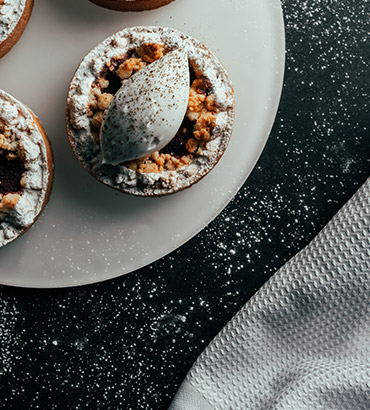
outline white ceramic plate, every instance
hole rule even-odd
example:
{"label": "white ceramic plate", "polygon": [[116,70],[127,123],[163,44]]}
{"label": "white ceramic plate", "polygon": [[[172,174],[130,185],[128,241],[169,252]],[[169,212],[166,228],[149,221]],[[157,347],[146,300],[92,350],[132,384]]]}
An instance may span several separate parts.
{"label": "white ceramic plate", "polygon": [[[53,144],[56,168],[55,182],[50,203],[35,226],[18,240],[0,249],[0,284],[30,287],[63,287],[93,283],[125,274],[151,263],[174,250],[192,237],[214,219],[233,197],[251,172],[265,145],[276,114],[282,87],[285,55],[284,26],[280,0],[177,0],[170,5],[157,10],[140,13],[120,13],[98,7],[85,0],[38,0],[24,35],[12,51],[0,61],[0,87],[33,109],[42,121]],[[64,107],[70,79],[81,60],[91,48],[113,33],[125,27],[137,25],[158,25],[176,28],[204,42],[223,62],[234,84],[237,110],[234,132],[229,146],[220,162],[212,172],[192,188],[171,196],[157,199],[137,198],[118,193],[100,184],[81,168],[71,151],[67,139],[64,122]]]}

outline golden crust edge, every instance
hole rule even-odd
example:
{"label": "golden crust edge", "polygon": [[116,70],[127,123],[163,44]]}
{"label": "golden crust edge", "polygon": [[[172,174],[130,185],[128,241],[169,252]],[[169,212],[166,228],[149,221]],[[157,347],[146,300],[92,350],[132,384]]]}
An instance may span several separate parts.
{"label": "golden crust edge", "polygon": [[12,32],[8,36],[0,45],[0,58],[6,55],[15,45],[19,40],[23,33],[30,18],[34,4],[34,0],[27,0],[24,11],[20,19]]}
{"label": "golden crust edge", "polygon": [[137,12],[142,11],[155,9],[169,4],[175,0],[138,0],[132,1],[128,3],[117,0],[89,0],[93,3],[99,6],[118,11],[133,11]]}

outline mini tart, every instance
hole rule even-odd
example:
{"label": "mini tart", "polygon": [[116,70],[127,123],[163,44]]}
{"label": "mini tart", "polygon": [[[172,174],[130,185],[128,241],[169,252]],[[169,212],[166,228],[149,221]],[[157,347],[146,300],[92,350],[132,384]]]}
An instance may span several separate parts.
{"label": "mini tart", "polygon": [[[231,137],[234,119],[234,95],[231,82],[225,70],[217,58],[200,42],[174,29],[158,27],[136,27],[123,30],[110,37],[93,49],[83,60],[72,79],[67,99],[66,116],[67,131],[74,154],[85,169],[101,182],[120,191],[139,196],[161,196],[182,190],[197,182],[214,167],[224,152]],[[188,55],[191,78],[190,94],[187,113],[179,130],[171,142],[161,150],[143,158],[116,165],[103,164],[99,138],[99,134],[104,111],[124,81],[148,64],[157,60],[169,51],[180,49]]]}
{"label": "mini tart", "polygon": [[16,239],[32,226],[44,208],[49,199],[53,180],[53,157],[49,140],[40,122],[30,109],[0,89],[0,247]]}
{"label": "mini tart", "polygon": [[0,57],[2,57],[9,52],[14,45],[15,45],[21,36],[29,20],[33,8],[34,0],[0,0]]}
{"label": "mini tart", "polygon": [[142,11],[146,10],[155,9],[167,5],[175,0],[89,0],[93,3],[103,7],[115,10],[122,11]]}

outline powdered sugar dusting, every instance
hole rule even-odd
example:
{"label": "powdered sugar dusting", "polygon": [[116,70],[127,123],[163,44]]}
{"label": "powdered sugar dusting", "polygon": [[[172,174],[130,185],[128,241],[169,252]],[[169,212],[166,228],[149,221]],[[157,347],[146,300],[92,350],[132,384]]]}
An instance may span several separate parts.
{"label": "powdered sugar dusting", "polygon": [[19,339],[16,335],[15,328],[20,319],[20,315],[18,310],[16,306],[8,301],[2,300],[0,303],[0,347],[1,345],[0,354],[0,377],[2,377],[11,374],[14,365],[16,360],[14,360],[14,348],[18,347]]}

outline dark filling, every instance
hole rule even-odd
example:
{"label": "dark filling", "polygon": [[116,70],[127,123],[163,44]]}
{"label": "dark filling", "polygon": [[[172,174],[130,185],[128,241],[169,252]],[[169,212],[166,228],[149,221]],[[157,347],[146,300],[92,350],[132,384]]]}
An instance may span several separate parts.
{"label": "dark filling", "polygon": [[201,87],[199,87],[199,90],[203,92],[208,96],[214,93],[214,91],[213,87],[211,83],[207,78],[203,77],[201,79]]}
{"label": "dark filling", "polygon": [[178,131],[175,136],[165,147],[160,150],[160,154],[169,154],[177,158],[180,158],[185,155],[189,154],[185,146],[187,142],[193,135],[194,128],[194,124],[186,117],[185,117]]}
{"label": "dark filling", "polygon": [[0,194],[5,195],[11,193],[20,193],[21,189],[20,181],[23,174],[25,170],[24,166],[22,162],[19,158],[13,160],[9,160],[5,157],[9,151],[3,150],[3,153],[0,154]]}
{"label": "dark filling", "polygon": [[100,78],[102,78],[109,81],[109,87],[102,89],[102,93],[109,93],[115,95],[118,91],[122,85],[122,81],[120,77],[115,73],[120,65],[132,57],[134,50],[129,50],[123,58],[117,59],[112,59],[109,68],[107,65],[100,73]]}
{"label": "dark filling", "polygon": [[[187,142],[193,135],[195,124],[185,117],[178,131],[173,139],[163,148],[159,152],[162,154],[169,154],[177,158],[180,158],[185,155],[189,154],[185,146]],[[119,66],[134,55],[135,50],[129,50],[123,58],[117,59],[112,59],[109,67],[105,66],[98,76],[109,81],[109,85],[106,89],[101,89],[101,93],[109,93],[115,96],[122,84],[122,80],[116,73]],[[196,78],[195,71],[190,64],[190,85]],[[209,82],[205,84],[204,92],[208,95],[212,92],[211,84]],[[98,80],[94,83],[98,86]]]}

